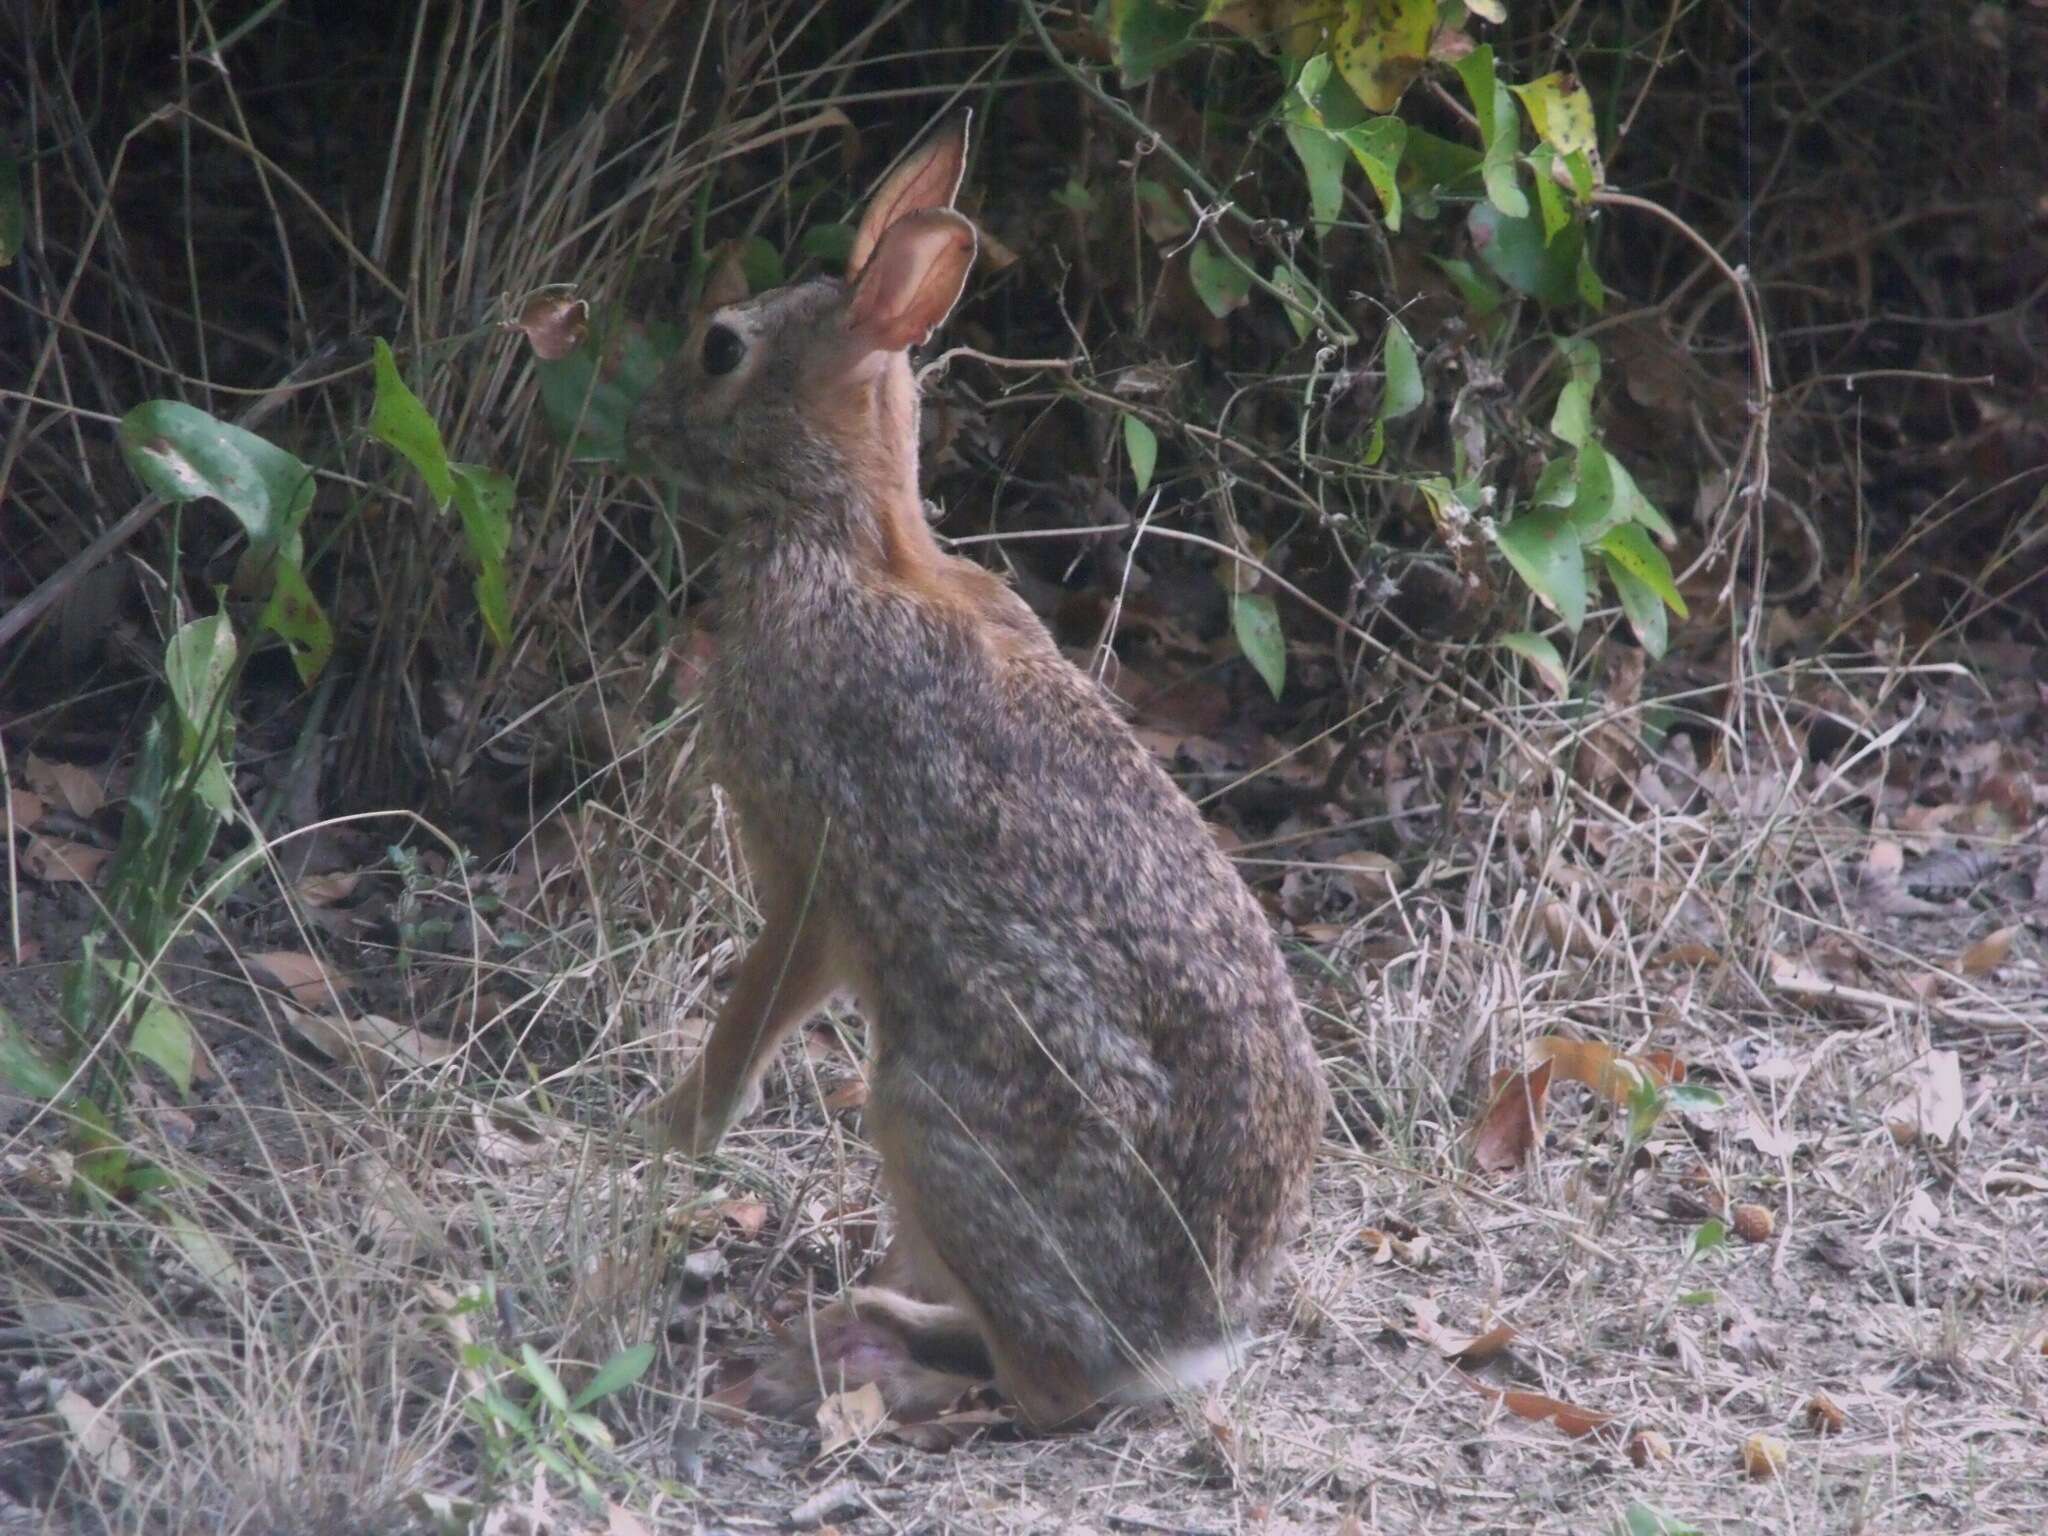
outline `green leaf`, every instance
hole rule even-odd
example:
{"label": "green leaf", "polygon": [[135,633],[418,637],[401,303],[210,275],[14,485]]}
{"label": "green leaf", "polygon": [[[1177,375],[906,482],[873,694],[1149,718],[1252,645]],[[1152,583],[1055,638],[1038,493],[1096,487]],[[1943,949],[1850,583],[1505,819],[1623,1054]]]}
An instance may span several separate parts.
{"label": "green leaf", "polygon": [[1686,1249],[1688,1257],[1694,1259],[1701,1258],[1725,1244],[1728,1230],[1725,1223],[1718,1217],[1710,1217],[1687,1236]]}
{"label": "green leaf", "polygon": [[1577,494],[1577,460],[1575,456],[1570,458],[1557,458],[1546,463],[1530,496],[1531,505],[1539,506],[1569,507]]}
{"label": "green leaf", "polygon": [[484,1407],[492,1417],[501,1423],[509,1426],[530,1439],[536,1435],[534,1423],[525,1410],[496,1387],[486,1386],[480,1395]]}
{"label": "green leaf", "polygon": [[522,1343],[520,1349],[524,1372],[548,1406],[558,1414],[570,1411],[569,1398],[563,1385],[551,1366],[530,1343]]}
{"label": "green leaf", "polygon": [[1560,155],[1592,152],[1598,143],[1595,116],[1590,96],[1574,75],[1552,73],[1510,88],[1522,103],[1537,134]]}
{"label": "green leaf", "polygon": [[1676,540],[1675,532],[1659,510],[1643,495],[1625,466],[1610,456],[1609,461],[1618,509],[1630,520],[1642,524],[1664,540]]}
{"label": "green leaf", "polygon": [[534,365],[544,414],[558,439],[570,444],[571,458],[587,462],[620,462],[626,458],[625,431],[630,412],[658,376],[664,362],[681,342],[675,327],[626,325],[621,336],[614,326],[606,326],[601,336],[597,325],[577,349],[556,362],[538,361]]}
{"label": "green leaf", "polygon": [[1543,508],[1523,513],[1496,530],[1495,540],[1513,567],[1542,602],[1561,616],[1574,633],[1582,625],[1588,601],[1585,559],[1576,533],[1566,513],[1555,508]]}
{"label": "green leaf", "polygon": [[639,1379],[652,1364],[657,1350],[652,1343],[643,1342],[623,1350],[611,1357],[571,1401],[571,1408],[580,1410],[623,1389]]}
{"label": "green leaf", "polygon": [[586,1441],[603,1449],[611,1449],[614,1443],[610,1432],[603,1422],[590,1414],[571,1411],[563,1420],[567,1427]]}
{"label": "green leaf", "polygon": [[1573,274],[1574,291],[1579,300],[1594,312],[1604,311],[1605,295],[1604,287],[1591,263],[1590,251],[1586,248],[1582,238],[1577,243],[1579,247]]}
{"label": "green leaf", "polygon": [[1410,129],[1405,137],[1400,179],[1403,191],[1418,205],[1422,218],[1433,217],[1439,197],[1468,195],[1480,189],[1483,156],[1466,144],[1444,138],[1418,129]]}
{"label": "green leaf", "polygon": [[812,226],[805,231],[798,243],[799,254],[807,259],[821,262],[843,269],[850,255],[855,235],[854,226],[841,222],[831,222]]}
{"label": "green leaf", "polygon": [[1666,1087],[1663,1092],[1668,1103],[1681,1110],[1696,1113],[1709,1113],[1717,1111],[1726,1106],[1722,1095],[1714,1090],[1700,1085],[1677,1083]]}
{"label": "green leaf", "polygon": [[478,606],[495,643],[502,648],[511,642],[511,623],[503,563],[510,544],[509,514],[515,498],[515,487],[508,476],[484,466],[454,463],[450,467],[455,499],[471,559],[479,571],[473,587]]}
{"label": "green leaf", "polygon": [[1148,178],[1136,181],[1135,190],[1139,204],[1139,216],[1145,232],[1155,244],[1168,245],[1183,239],[1193,228],[1187,209],[1166,185]]}
{"label": "green leaf", "polygon": [[259,623],[285,641],[302,684],[310,686],[330,659],[334,644],[332,627],[296,560],[280,556],[275,563],[272,589]]}
{"label": "green leaf", "polygon": [[437,424],[399,374],[390,346],[381,338],[374,338],[375,395],[370,425],[372,434],[406,458],[424,479],[438,507],[446,507],[454,492],[446,451]]}
{"label": "green leaf", "polygon": [[194,1063],[195,1039],[189,1022],[177,1009],[157,1001],[149,1005],[136,1022],[130,1044],[132,1053],[159,1066],[176,1086],[182,1096],[189,1096]]}
{"label": "green leaf", "polygon": [[1318,125],[1291,119],[1284,124],[1285,134],[1303,168],[1308,185],[1313,222],[1318,235],[1325,234],[1343,211],[1343,177],[1351,156],[1345,143]]}
{"label": "green leaf", "polygon": [[1318,298],[1309,285],[1284,264],[1279,264],[1273,269],[1271,280],[1275,287],[1290,296],[1294,302],[1282,307],[1299,341],[1307,341],[1315,322],[1311,318],[1318,310]]}
{"label": "green leaf", "polygon": [[294,530],[312,504],[314,489],[312,472],[301,460],[258,436],[180,402],[154,399],[136,407],[123,416],[117,437],[124,456],[143,484],[169,502],[180,503],[209,496],[233,512],[253,542],[280,542]]}
{"label": "green leaf", "polygon": [[0,154],[0,266],[10,265],[24,247],[26,234],[26,210],[22,194],[19,162],[12,156]]}
{"label": "green leaf", "polygon": [[1595,544],[1613,528],[1628,520],[1626,510],[1617,506],[1614,489],[1613,462],[1598,442],[1589,440],[1579,450],[1577,457],[1576,492],[1568,511],[1571,524],[1583,544]]}
{"label": "green leaf", "polygon": [[0,1080],[14,1093],[33,1100],[44,1101],[58,1098],[71,1078],[69,1072],[48,1057],[4,1009],[0,1009]]}
{"label": "green leaf", "polygon": [[1570,688],[1568,668],[1556,647],[1547,637],[1531,632],[1523,631],[1503,634],[1498,642],[1503,648],[1528,660],[1558,699],[1568,697]]}
{"label": "green leaf", "polygon": [[1217,319],[1227,319],[1230,314],[1248,302],[1251,284],[1250,275],[1234,261],[1217,249],[1211,240],[1205,239],[1194,246],[1190,253],[1190,276],[1198,297]]}
{"label": "green leaf", "polygon": [[1386,379],[1379,415],[1381,421],[1395,420],[1410,413],[1424,402],[1424,390],[1417,355],[1412,341],[1399,321],[1389,318],[1383,345],[1383,363]]}
{"label": "green leaf", "polygon": [[166,677],[180,721],[181,764],[197,771],[196,792],[224,821],[233,814],[232,791],[220,759],[220,748],[229,731],[224,693],[238,653],[232,630],[223,614],[189,622],[173,634],[165,653]]}
{"label": "green leaf", "polygon": [[1286,644],[1275,601],[1268,595],[1253,593],[1233,594],[1231,605],[1233,629],[1243,653],[1265,681],[1276,700],[1280,697],[1284,686],[1286,666]]}
{"label": "green leaf", "polygon": [[1563,191],[1551,173],[1557,159],[1555,152],[1549,145],[1540,145],[1531,155],[1533,179],[1537,192],[1538,213],[1542,224],[1546,242],[1550,241],[1570,222],[1571,216]]}
{"label": "green leaf", "polygon": [[1408,127],[1401,118],[1381,117],[1343,131],[1339,138],[1361,166],[1381,203],[1388,229],[1399,232],[1402,221],[1402,203],[1399,181],[1400,166],[1408,140]]}
{"label": "green leaf", "polygon": [[1602,559],[1622,605],[1623,612],[1644,650],[1653,659],[1662,659],[1668,648],[1668,614],[1664,604],[1655,591],[1612,555],[1603,551]]}
{"label": "green leaf", "polygon": [[1053,201],[1072,212],[1084,216],[1094,211],[1096,204],[1095,196],[1089,188],[1077,178],[1069,177],[1063,186],[1052,194]]}
{"label": "green leaf", "polygon": [[1460,259],[1437,259],[1437,264],[1452,284],[1477,321],[1483,323],[1498,311],[1505,301],[1505,296],[1488,278],[1469,263]]}
{"label": "green leaf", "polygon": [[781,252],[769,241],[756,234],[741,241],[738,251],[738,262],[751,294],[759,294],[781,285],[786,278]]}
{"label": "green leaf", "polygon": [[1139,417],[1127,413],[1122,416],[1123,437],[1137,492],[1141,497],[1149,487],[1156,464],[1158,451],[1158,440],[1152,428]]}
{"label": "green leaf", "polygon": [[1557,344],[1567,364],[1568,373],[1553,412],[1549,428],[1554,434],[1577,447],[1583,447],[1591,436],[1591,407],[1594,390],[1601,376],[1601,363],[1598,351],[1590,341],[1582,337],[1558,338]]}
{"label": "green leaf", "polygon": [[1530,212],[1528,200],[1518,184],[1519,121],[1511,99],[1499,88],[1491,46],[1482,44],[1456,63],[1456,68],[1474,108],[1482,139],[1481,175],[1491,204],[1503,215],[1511,219],[1526,219]]}
{"label": "green leaf", "polygon": [[1512,289],[1532,296],[1553,307],[1569,306],[1580,298],[1575,274],[1583,249],[1583,230],[1576,223],[1568,225],[1552,240],[1547,240],[1540,219],[1532,215],[1515,218],[1503,214],[1492,202],[1474,203],[1467,216],[1467,228],[1482,262]]}
{"label": "green leaf", "polygon": [[1681,618],[1689,617],[1686,605],[1676,585],[1668,560],[1639,524],[1631,522],[1614,527],[1599,540],[1596,547],[1648,587],[1668,607]]}
{"label": "green leaf", "polygon": [[1437,22],[1438,0],[1349,0],[1330,24],[1329,49],[1337,71],[1366,107],[1378,113],[1390,112],[1426,63],[1430,41]]}
{"label": "green leaf", "polygon": [[167,681],[174,701],[191,740],[210,740],[224,715],[223,696],[237,653],[233,632],[225,616],[218,614],[188,622],[172,635],[165,652]]}
{"label": "green leaf", "polygon": [[1386,437],[1386,424],[1383,418],[1375,417],[1366,446],[1361,455],[1361,463],[1367,467],[1376,466],[1381,460],[1385,451]]}
{"label": "green leaf", "polygon": [[1617,1527],[1620,1536],[1704,1536],[1703,1531],[1689,1523],[1640,1502],[1634,1502],[1627,1507]]}
{"label": "green leaf", "polygon": [[1180,5],[1168,0],[1110,0],[1109,29],[1115,61],[1127,85],[1142,83],[1186,48],[1190,33],[1202,18],[1202,8]]}
{"label": "green leaf", "polygon": [[186,1258],[214,1290],[225,1297],[246,1290],[246,1278],[238,1262],[221,1242],[181,1212],[172,1211],[166,1214],[165,1225],[167,1233]]}

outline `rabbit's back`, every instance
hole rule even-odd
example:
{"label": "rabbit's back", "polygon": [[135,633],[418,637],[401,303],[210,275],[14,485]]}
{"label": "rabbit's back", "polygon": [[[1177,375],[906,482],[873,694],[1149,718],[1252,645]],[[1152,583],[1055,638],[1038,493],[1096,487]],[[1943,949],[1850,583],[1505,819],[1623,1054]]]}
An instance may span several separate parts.
{"label": "rabbit's back", "polygon": [[1278,1247],[1298,1222],[1328,1097],[1279,954],[1262,914],[1190,803],[1145,752],[1095,684],[1065,660],[1023,604],[986,574],[951,561],[920,586],[882,581],[831,545],[786,537],[735,564],[708,706],[708,739],[720,777],[788,865],[815,870],[816,898],[856,957],[877,1051],[871,1112],[896,1178],[940,1253],[988,1310],[1059,1336],[1083,1357],[1159,1353],[1214,1337],[1249,1306]]}

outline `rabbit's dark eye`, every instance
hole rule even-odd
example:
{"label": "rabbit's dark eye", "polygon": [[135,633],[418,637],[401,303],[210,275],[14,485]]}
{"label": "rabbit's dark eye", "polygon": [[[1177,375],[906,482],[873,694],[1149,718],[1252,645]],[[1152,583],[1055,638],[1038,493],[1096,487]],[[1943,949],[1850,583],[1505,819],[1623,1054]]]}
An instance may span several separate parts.
{"label": "rabbit's dark eye", "polygon": [[745,354],[745,345],[739,334],[729,327],[718,325],[709,330],[703,343],[702,362],[705,373],[714,377],[726,375],[737,367]]}

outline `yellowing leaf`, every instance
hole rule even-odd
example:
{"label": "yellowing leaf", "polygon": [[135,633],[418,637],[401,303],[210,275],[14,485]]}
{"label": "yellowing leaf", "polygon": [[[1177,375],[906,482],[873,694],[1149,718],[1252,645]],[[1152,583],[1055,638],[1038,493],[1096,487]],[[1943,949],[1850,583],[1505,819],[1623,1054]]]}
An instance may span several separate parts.
{"label": "yellowing leaf", "polygon": [[1522,84],[1510,86],[1525,108],[1538,135],[1564,156],[1580,151],[1591,152],[1597,148],[1597,127],[1589,94],[1573,74],[1555,73]]}
{"label": "yellowing leaf", "polygon": [[1330,32],[1330,52],[1340,74],[1365,106],[1376,112],[1390,112],[1426,62],[1437,17],[1437,0],[1346,0]]}

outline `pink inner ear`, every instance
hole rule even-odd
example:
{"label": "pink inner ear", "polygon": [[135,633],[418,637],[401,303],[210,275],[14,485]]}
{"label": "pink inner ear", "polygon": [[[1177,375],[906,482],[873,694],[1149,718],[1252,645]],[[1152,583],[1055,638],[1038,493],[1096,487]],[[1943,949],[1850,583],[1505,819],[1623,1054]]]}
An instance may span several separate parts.
{"label": "pink inner ear", "polygon": [[969,114],[964,110],[937,128],[879,187],[863,215],[848,257],[848,276],[861,273],[886,231],[895,223],[920,210],[950,206],[964,172]]}
{"label": "pink inner ear", "polygon": [[948,315],[958,300],[977,250],[974,229],[964,217],[947,209],[926,209],[897,220],[883,234],[869,262],[861,269],[848,309],[848,331],[862,345],[874,351],[898,351],[923,343]]}

